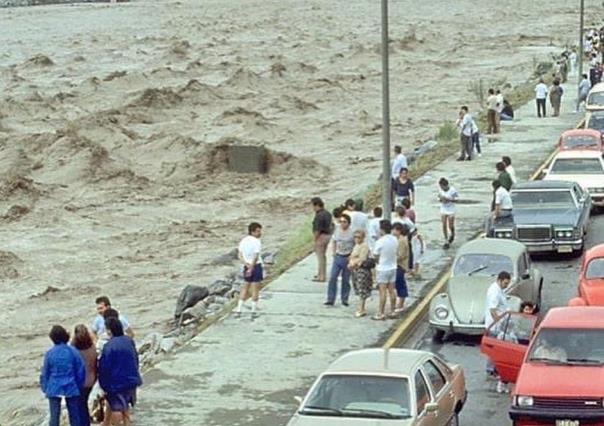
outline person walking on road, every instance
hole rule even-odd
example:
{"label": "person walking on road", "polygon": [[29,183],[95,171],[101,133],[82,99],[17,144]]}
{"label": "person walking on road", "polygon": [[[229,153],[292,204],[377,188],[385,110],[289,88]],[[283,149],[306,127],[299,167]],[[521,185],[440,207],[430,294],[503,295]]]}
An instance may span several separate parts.
{"label": "person walking on road", "polygon": [[488,96],[486,101],[487,105],[487,118],[488,128],[487,133],[491,135],[499,133],[497,116],[499,105],[498,98],[496,94],[495,95],[495,90],[491,88],[488,91]]}
{"label": "person walking on road", "polygon": [[345,306],[349,305],[348,299],[350,292],[350,271],[348,268],[348,261],[354,247],[354,234],[351,227],[351,218],[346,214],[342,214],[339,219],[339,224],[332,236],[333,246],[333,260],[330,278],[328,284],[327,295],[327,299],[324,305],[329,306],[333,306],[336,298],[338,278],[341,276],[341,303]]}
{"label": "person walking on road", "polygon": [[445,242],[443,246],[444,249],[448,249],[455,239],[455,215],[456,211],[455,204],[459,199],[459,195],[456,189],[450,185],[448,180],[444,177],[439,180],[439,186],[438,199],[441,204],[440,209],[443,235]]}
{"label": "person walking on road", "polygon": [[582,79],[579,85],[579,107],[586,104],[587,98],[590,90],[592,86],[587,74],[583,74]]}
{"label": "person walking on road", "polygon": [[409,199],[411,205],[414,205],[415,201],[415,189],[413,181],[409,177],[408,168],[402,168],[397,179],[392,182],[392,189],[395,195],[395,206],[401,206],[404,199]]}
{"label": "person walking on road", "polygon": [[513,185],[513,180],[509,173],[508,173],[506,169],[506,165],[504,161],[499,161],[501,162],[496,163],[496,169],[498,174],[498,178],[497,178],[503,188],[504,187],[507,191],[510,191]]}
{"label": "person walking on road", "polygon": [[569,55],[569,57],[571,72],[574,76],[577,72],[577,56],[576,49],[574,46]]}
{"label": "person walking on road", "polygon": [[397,265],[397,258],[399,242],[395,236],[391,234],[392,228],[390,221],[383,219],[380,223],[381,238],[377,242],[373,254],[377,257],[376,274],[376,279],[379,292],[379,306],[377,314],[371,318],[375,320],[382,320],[386,319],[385,310],[387,299],[390,298],[391,312],[393,312],[395,308],[396,297],[395,288]]}
{"label": "person walking on road", "polygon": [[537,110],[537,114],[539,118],[546,117],[546,101],[548,93],[548,89],[546,84],[544,82],[543,78],[541,78],[535,88],[536,98]]}
{"label": "person walking on road", "polygon": [[136,405],[136,389],[143,384],[139,371],[139,363],[138,354],[133,339],[125,335],[120,321],[114,318],[107,318],[106,327],[109,331],[111,338],[103,348],[99,361],[98,370],[100,387],[106,392],[106,397],[111,413],[111,418],[105,420],[105,425],[117,424],[121,423],[126,426],[131,424],[130,415],[130,406]]}
{"label": "person walking on road", "polygon": [[553,110],[553,116],[557,118],[560,114],[561,101],[563,93],[563,90],[560,84],[560,80],[555,79],[552,86],[549,92],[550,98],[550,102],[552,106]]}
{"label": "person walking on road", "polygon": [[366,300],[370,297],[372,288],[372,274],[369,262],[373,262],[369,258],[370,253],[368,244],[365,240],[365,231],[358,230],[354,232],[354,240],[355,244],[348,262],[348,268],[351,273],[354,290],[359,299],[357,310],[354,317],[360,318],[366,315]]}
{"label": "person walking on road", "polygon": [[259,297],[260,287],[263,280],[263,267],[261,255],[262,246],[261,248],[262,225],[256,222],[253,222],[248,225],[248,235],[241,240],[238,250],[238,256],[243,265],[243,269],[244,283],[241,289],[239,300],[235,312],[236,316],[241,316],[241,311],[244,304],[250,296],[251,290],[252,306],[252,317],[257,316],[257,306]]}
{"label": "person walking on road", "polygon": [[404,310],[404,306],[405,300],[408,296],[408,291],[405,274],[409,266],[409,257],[410,253],[408,241],[408,227],[400,223],[395,223],[392,227],[392,234],[396,237],[398,242],[397,257],[397,267],[395,280],[396,300],[396,304],[394,309],[390,315],[392,317],[400,313]]}
{"label": "person walking on road", "polygon": [[324,207],[324,203],[322,199],[318,197],[313,197],[311,202],[315,215],[313,221],[312,228],[314,239],[314,250],[317,258],[318,268],[317,273],[313,279],[316,282],[326,282],[326,254],[328,245],[330,241],[333,229],[332,216]]}
{"label": "person walking on road", "polygon": [[86,371],[84,363],[78,351],[72,346],[68,345],[69,339],[69,334],[61,325],[55,325],[50,329],[49,337],[53,343],[53,347],[46,352],[40,376],[40,383],[41,389],[48,399],[49,403],[50,417],[49,426],[60,426],[61,401],[64,397],[66,403],[70,426],[77,426],[83,425],[81,405],[81,391],[84,386],[86,378]]}
{"label": "person walking on road", "polygon": [[473,144],[472,137],[475,124],[473,119],[470,114],[467,106],[462,106],[459,113],[459,117],[455,124],[459,128],[460,134],[460,155],[456,161],[463,161],[465,160],[470,161],[472,158]]}
{"label": "person walking on road", "polygon": [[517,183],[517,179],[516,175],[515,170],[512,165],[512,161],[510,157],[508,156],[502,156],[502,162],[503,162],[505,166],[505,170],[508,174],[510,177],[512,184],[512,186],[516,184]]}
{"label": "person walking on road", "polygon": [[85,364],[86,376],[85,382],[81,391],[80,403],[82,426],[90,426],[90,414],[88,400],[93,387],[97,379],[97,353],[90,333],[88,329],[85,325],[81,324],[75,327],[73,337],[71,343],[74,348],[77,349]]}
{"label": "person walking on road", "polygon": [[[504,291],[509,285],[511,281],[511,276],[509,272],[505,271],[501,271],[498,275],[496,281],[491,284],[488,288],[485,303],[485,329],[488,329],[491,325],[502,317],[509,309],[506,295]],[[493,376],[497,375],[495,369],[489,358],[487,361],[487,374]],[[507,386],[499,379],[497,386],[497,391],[500,393],[505,392]]]}
{"label": "person walking on road", "polygon": [[395,157],[392,164],[391,173],[391,178],[394,180],[398,178],[402,168],[408,168],[408,161],[406,157],[402,152],[401,146],[397,145],[394,148],[394,153]]}

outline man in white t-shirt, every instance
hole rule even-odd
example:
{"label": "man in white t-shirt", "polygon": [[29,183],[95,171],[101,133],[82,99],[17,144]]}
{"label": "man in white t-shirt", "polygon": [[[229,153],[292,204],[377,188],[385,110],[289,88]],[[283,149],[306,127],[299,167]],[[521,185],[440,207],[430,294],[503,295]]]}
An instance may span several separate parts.
{"label": "man in white t-shirt", "polygon": [[244,283],[241,289],[238,304],[234,312],[238,316],[240,316],[243,305],[249,297],[249,293],[251,289],[252,307],[252,317],[257,316],[257,306],[260,288],[263,278],[263,270],[261,254],[262,246],[261,248],[262,225],[256,222],[251,222],[248,227],[248,235],[241,240],[238,250],[238,255],[239,259],[243,264]]}
{"label": "man in white t-shirt", "polygon": [[396,180],[399,176],[401,168],[408,168],[408,162],[406,156],[402,153],[402,149],[398,144],[394,148],[394,153],[395,157],[392,164],[391,173],[391,178]]}
{"label": "man in white t-shirt", "polygon": [[[502,317],[509,309],[506,295],[504,291],[510,283],[511,277],[507,271],[501,271],[498,275],[497,280],[491,284],[487,291],[485,303],[485,329],[488,329],[491,325]],[[487,361],[486,369],[488,375],[494,375],[496,374],[494,366],[489,358]],[[498,390],[502,388],[501,380],[498,384]]]}
{"label": "man in white t-shirt", "polygon": [[390,221],[383,219],[380,223],[381,238],[376,242],[373,253],[377,257],[376,273],[376,277],[379,293],[379,304],[378,313],[371,319],[378,320],[385,320],[385,308],[388,295],[390,297],[391,313],[394,314],[396,299],[395,287],[397,266],[398,242],[397,238],[391,234],[392,229]]}
{"label": "man in white t-shirt", "polygon": [[456,211],[455,204],[459,199],[459,195],[456,189],[450,185],[448,180],[444,177],[439,180],[439,186],[438,199],[441,204],[440,210],[442,226],[442,230],[445,242],[443,246],[444,249],[448,249],[455,238],[455,215]]}
{"label": "man in white t-shirt", "polygon": [[538,116],[539,118],[546,117],[546,101],[548,93],[548,88],[543,79],[540,79],[539,83],[535,87],[536,100]]}
{"label": "man in white t-shirt", "polygon": [[510,193],[502,186],[499,180],[494,180],[492,183],[494,194],[494,207],[489,218],[486,231],[488,235],[492,235],[494,224],[507,220],[512,217],[513,206]]}
{"label": "man in white t-shirt", "polygon": [[383,211],[381,207],[375,207],[373,210],[373,217],[368,220],[366,232],[367,234],[367,241],[370,251],[374,252],[373,251],[375,244],[381,236],[380,229],[380,222],[382,219]]}

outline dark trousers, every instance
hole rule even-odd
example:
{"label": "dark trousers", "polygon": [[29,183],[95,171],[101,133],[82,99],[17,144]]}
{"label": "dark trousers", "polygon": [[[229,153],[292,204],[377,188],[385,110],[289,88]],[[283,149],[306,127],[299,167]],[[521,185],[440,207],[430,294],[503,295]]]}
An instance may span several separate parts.
{"label": "dark trousers", "polygon": [[[67,407],[70,426],[83,426],[81,408],[81,396],[71,397],[65,398]],[[49,426],[60,426],[61,402],[61,397],[49,397],[50,419]]]}
{"label": "dark trousers", "polygon": [[536,99],[538,117],[546,117],[546,99]]}
{"label": "dark trousers", "polygon": [[337,288],[337,280],[340,275],[342,276],[341,291],[341,303],[348,303],[350,291],[350,272],[348,268],[348,256],[336,255],[333,258],[331,273],[328,285],[327,302],[334,303],[336,298]]}
{"label": "dark trousers", "polygon": [[495,110],[489,109],[487,112],[488,134],[495,134],[499,133],[499,128],[497,116],[497,111]]}
{"label": "dark trousers", "polygon": [[86,388],[82,389],[82,392],[80,398],[80,410],[82,418],[81,419],[81,426],[90,426],[90,415],[88,401],[92,388],[91,386],[90,388]]}
{"label": "dark trousers", "polygon": [[473,133],[472,138],[472,143],[474,148],[476,149],[477,153],[481,154],[480,137],[479,131],[475,133]]}
{"label": "dark trousers", "polygon": [[462,133],[460,136],[460,158],[463,159],[471,159],[472,153],[472,138],[471,136],[467,136]]}

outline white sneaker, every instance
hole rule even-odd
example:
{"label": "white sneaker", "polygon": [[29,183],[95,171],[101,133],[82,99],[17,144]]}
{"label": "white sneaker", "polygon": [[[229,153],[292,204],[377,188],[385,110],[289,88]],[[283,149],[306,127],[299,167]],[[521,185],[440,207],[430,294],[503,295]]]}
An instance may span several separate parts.
{"label": "white sneaker", "polygon": [[497,393],[503,394],[501,393],[509,393],[508,385],[500,380],[499,380],[497,384],[497,389],[496,387]]}

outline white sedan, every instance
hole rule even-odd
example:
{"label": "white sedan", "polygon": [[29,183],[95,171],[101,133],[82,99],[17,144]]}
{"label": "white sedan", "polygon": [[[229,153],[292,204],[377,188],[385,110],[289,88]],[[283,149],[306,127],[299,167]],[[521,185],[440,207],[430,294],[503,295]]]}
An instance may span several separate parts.
{"label": "white sedan", "polygon": [[589,192],[594,206],[604,206],[604,162],[601,152],[593,150],[569,150],[559,152],[552,161],[549,168],[544,170],[545,175],[543,180],[569,181],[578,183],[583,189]]}
{"label": "white sedan", "polygon": [[436,355],[422,351],[398,349],[366,349],[348,353],[336,360],[315,382],[287,426],[308,426],[363,425],[379,426],[386,425],[415,426],[445,426],[458,424],[458,415],[464,405],[467,395],[463,370],[460,366],[448,364]]}

